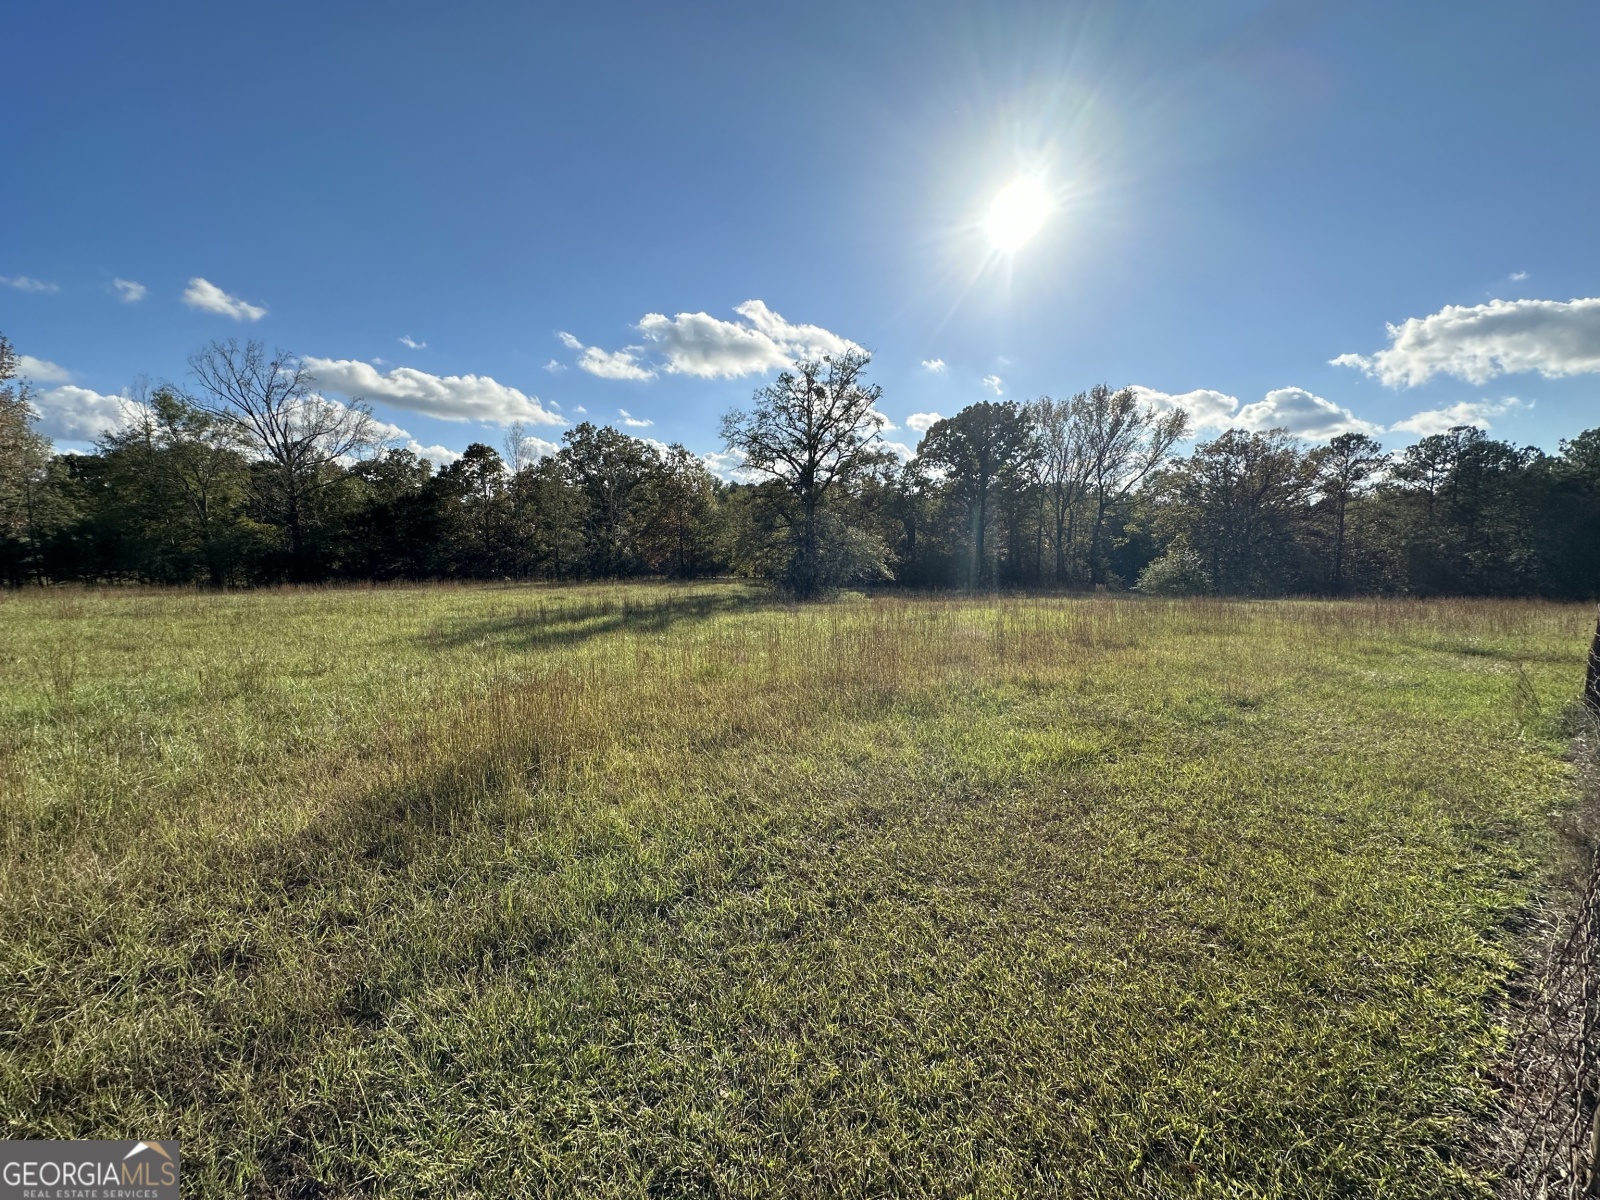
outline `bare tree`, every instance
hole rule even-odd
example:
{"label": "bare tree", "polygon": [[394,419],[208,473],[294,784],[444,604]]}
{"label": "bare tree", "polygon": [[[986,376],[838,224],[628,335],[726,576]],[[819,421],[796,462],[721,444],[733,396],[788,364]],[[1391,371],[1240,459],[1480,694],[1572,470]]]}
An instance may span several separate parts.
{"label": "bare tree", "polygon": [[1091,464],[1086,454],[1086,433],[1084,416],[1088,401],[1087,394],[1080,392],[1069,400],[1059,402],[1046,395],[1028,406],[1036,433],[1039,459],[1038,470],[1042,493],[1049,507],[1055,563],[1055,582],[1064,582],[1075,537],[1076,514],[1087,488]]}
{"label": "bare tree", "polygon": [[506,427],[504,438],[504,455],[503,460],[512,477],[520,476],[522,471],[536,461],[537,455],[531,453],[528,444],[527,428],[523,422],[515,421]]}
{"label": "bare tree", "polygon": [[204,394],[203,407],[219,419],[232,425],[265,465],[269,507],[275,508],[287,531],[296,571],[305,567],[309,532],[321,493],[337,479],[336,463],[372,450],[381,440],[369,407],[358,399],[347,405],[325,399],[313,390],[313,382],[298,359],[281,349],[268,356],[262,343],[252,340],[241,346],[231,338],[227,343],[213,342],[190,359],[190,367]]}
{"label": "bare tree", "polygon": [[872,356],[854,348],[833,356],[799,362],[771,385],[756,392],[752,411],[727,413],[721,426],[728,448],[743,453],[745,468],[781,482],[799,509],[789,583],[800,596],[810,596],[823,586],[820,547],[821,512],[830,489],[876,460],[875,442],[884,419],[875,411],[882,387],[864,385],[861,377]]}
{"label": "bare tree", "polygon": [[1168,456],[1172,447],[1189,432],[1187,412],[1178,408],[1162,416],[1153,406],[1140,406],[1133,388],[1113,392],[1104,384],[1092,387],[1074,417],[1081,422],[1088,485],[1095,496],[1095,513],[1088,544],[1090,583],[1104,582],[1104,561],[1098,553],[1107,511],[1122,500]]}

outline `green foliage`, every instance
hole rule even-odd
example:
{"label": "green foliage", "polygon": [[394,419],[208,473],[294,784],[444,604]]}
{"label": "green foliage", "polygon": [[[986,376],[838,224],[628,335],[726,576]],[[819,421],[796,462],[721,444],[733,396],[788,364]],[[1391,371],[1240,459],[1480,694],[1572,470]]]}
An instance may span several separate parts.
{"label": "green foliage", "polygon": [[[769,483],[760,510],[767,529],[781,530],[786,547],[781,557],[768,550],[752,557],[781,564],[772,576],[798,597],[810,598],[833,586],[840,564],[858,564],[869,541],[851,519],[855,489],[886,457],[875,441],[883,419],[877,411],[882,387],[865,383],[864,374],[872,356],[856,348],[798,363],[756,394],[749,412],[732,411],[723,418],[722,431],[728,447],[742,457],[745,470]],[[848,530],[847,539],[836,546],[827,543]]]}
{"label": "green foliage", "polygon": [[1165,596],[1198,596],[1210,594],[1214,588],[1203,558],[1182,538],[1174,541],[1160,557],[1152,561],[1139,574],[1136,586],[1143,594]]}
{"label": "green foliage", "polygon": [[1558,850],[1550,828],[1577,790],[1554,717],[1579,687],[1591,610],[1526,602],[906,601],[786,607],[737,586],[575,588],[494,585],[185,594],[129,590],[0,593],[0,973],[0,1117],[17,1137],[116,1137],[151,1129],[183,1139],[186,1195],[1439,1197],[1488,1194],[1461,1151],[1484,1105],[1515,942],[1509,928],[1546,885]]}
{"label": "green foliage", "polygon": [[918,458],[931,469],[944,475],[950,498],[966,507],[972,531],[971,557],[965,581],[972,587],[994,582],[995,564],[985,549],[991,516],[992,495],[997,489],[1004,498],[1016,493],[1024,484],[1023,465],[1031,459],[1035,449],[1035,434],[1028,413],[1013,402],[978,402],[960,411],[955,417],[936,422],[927,431],[918,449]]}
{"label": "green foliage", "polygon": [[[857,350],[793,367],[724,421],[723,434],[753,483],[724,484],[698,455],[586,422],[565,432],[560,450],[509,429],[504,454],[480,442],[440,470],[404,450],[382,450],[368,411],[319,399],[291,354],[216,342],[192,359],[200,400],[165,385],[128,408],[128,421],[88,455],[55,456],[35,430],[26,390],[0,378],[0,581],[123,581],[220,586],[316,580],[695,578],[730,572],[770,580],[801,599],[875,581],[925,587],[1118,589],[1150,568],[1164,578],[1163,551],[1180,538],[1200,557],[1212,591],[1231,595],[1344,594],[1600,596],[1600,430],[1562,442],[1558,456],[1496,440],[1466,425],[1424,438],[1397,456],[1361,432],[1311,446],[1282,431],[1229,430],[1175,457],[1188,417],[1140,401],[1137,389],[1098,385],[1063,401],[981,402],[931,424],[915,456],[880,439],[882,390],[863,378],[871,356]],[[1,338],[0,375],[14,371],[15,357]]]}
{"label": "green foliage", "polygon": [[18,359],[9,341],[0,334],[0,579],[21,580],[31,566],[38,573],[37,551],[44,529],[42,506],[47,501],[43,494],[49,475],[50,443],[33,429],[35,420],[26,385],[14,384]]}

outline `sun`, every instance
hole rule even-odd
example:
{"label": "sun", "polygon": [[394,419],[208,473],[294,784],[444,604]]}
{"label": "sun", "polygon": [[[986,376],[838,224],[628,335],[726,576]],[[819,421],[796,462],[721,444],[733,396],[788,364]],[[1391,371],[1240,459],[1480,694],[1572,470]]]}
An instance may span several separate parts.
{"label": "sun", "polygon": [[1039,179],[1029,176],[1020,176],[1007,185],[994,197],[984,224],[994,249],[1012,254],[1032,238],[1043,225],[1051,210],[1050,199]]}

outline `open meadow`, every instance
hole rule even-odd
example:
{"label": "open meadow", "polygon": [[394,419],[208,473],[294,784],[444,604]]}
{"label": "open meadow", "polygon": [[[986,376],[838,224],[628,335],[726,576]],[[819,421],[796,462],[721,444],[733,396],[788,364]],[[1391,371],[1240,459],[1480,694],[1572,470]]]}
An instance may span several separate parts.
{"label": "open meadow", "polygon": [[1465,1146],[1484,1107],[1521,920],[1563,877],[1562,823],[1578,797],[1566,712],[1580,688],[1592,610],[1529,601],[1345,602],[860,596],[796,609],[742,585],[549,588],[503,584],[221,594],[52,590],[0,594],[0,1111],[11,1137],[179,1136],[189,1196],[1011,1196],[1485,1196]]}

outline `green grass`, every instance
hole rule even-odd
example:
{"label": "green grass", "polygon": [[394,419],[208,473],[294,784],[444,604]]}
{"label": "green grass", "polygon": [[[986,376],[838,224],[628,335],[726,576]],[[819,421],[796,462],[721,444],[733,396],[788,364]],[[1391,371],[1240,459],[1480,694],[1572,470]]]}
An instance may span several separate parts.
{"label": "green grass", "polygon": [[1447,1196],[1484,1194],[1462,1148],[1482,1107],[1518,914],[1555,878],[1562,851],[1555,824],[1576,798],[1560,717],[1580,683],[1588,610],[1533,603],[875,599],[793,609],[733,585],[686,588],[431,587],[206,595],[30,592],[0,596],[0,1109],[12,1137],[181,1137],[187,1196]]}

